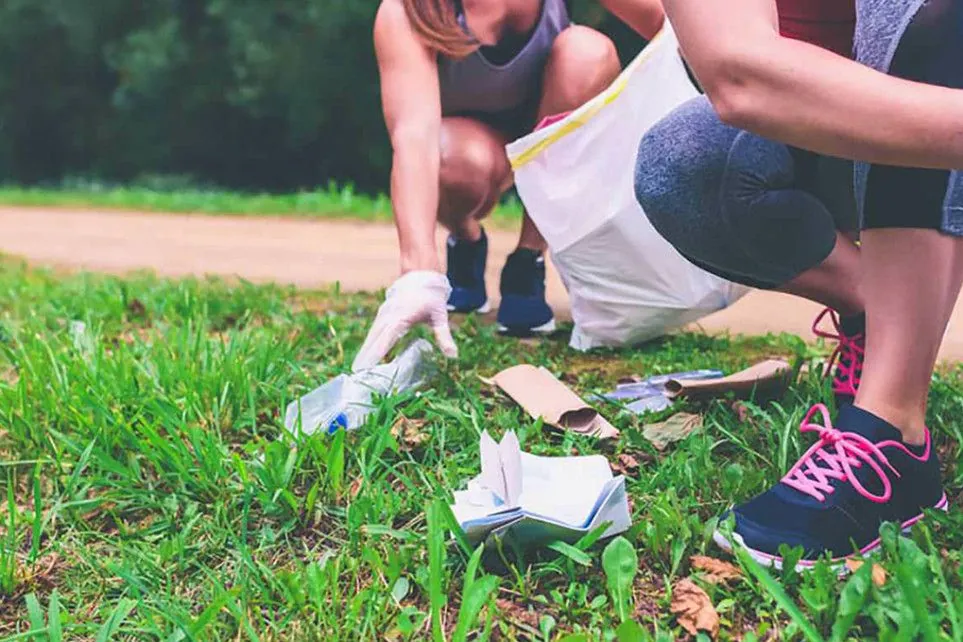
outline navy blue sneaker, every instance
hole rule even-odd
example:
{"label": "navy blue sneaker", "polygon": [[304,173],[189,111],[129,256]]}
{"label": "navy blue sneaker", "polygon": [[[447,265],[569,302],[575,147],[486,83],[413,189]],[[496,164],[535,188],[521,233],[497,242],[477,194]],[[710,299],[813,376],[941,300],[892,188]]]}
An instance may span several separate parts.
{"label": "navy blue sneaker", "polygon": [[500,289],[502,298],[497,317],[500,332],[516,336],[523,336],[540,333],[549,333],[555,330],[554,314],[545,299],[545,261],[542,254],[533,250],[519,248],[508,257],[501,275]]}
{"label": "navy blue sneaker", "polygon": [[478,241],[459,240],[449,235],[447,242],[447,277],[452,289],[448,301],[448,310],[457,313],[468,313],[473,312],[486,313],[490,310],[485,283],[485,273],[488,250],[487,236],[483,229],[481,237]]}
{"label": "navy blue sneaker", "polygon": [[[812,567],[817,559],[829,557],[833,565],[842,568],[847,557],[867,555],[880,547],[880,526],[885,522],[900,524],[904,532],[922,519],[924,510],[932,508],[945,510],[948,504],[940,479],[940,466],[928,431],[925,446],[904,445],[899,431],[883,420],[853,405],[840,408],[838,422],[843,429],[833,428],[826,406],[819,404],[812,408],[801,425],[801,430],[818,432],[820,438],[776,486],[746,503],[732,508],[723,518],[733,515],[735,524],[731,539],[718,530],[713,538],[723,549],[731,552],[734,546],[744,549],[760,564],[781,569],[780,545],[785,544],[791,548],[802,547],[804,553],[796,568],[801,571]],[[821,415],[822,424],[812,422],[815,415]]]}

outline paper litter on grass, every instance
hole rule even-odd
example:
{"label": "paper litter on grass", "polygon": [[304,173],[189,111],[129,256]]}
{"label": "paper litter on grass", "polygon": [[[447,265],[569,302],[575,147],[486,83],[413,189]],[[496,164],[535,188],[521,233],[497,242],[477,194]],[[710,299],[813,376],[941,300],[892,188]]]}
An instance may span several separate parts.
{"label": "paper litter on grass", "polygon": [[516,435],[510,430],[498,444],[486,432],[482,435],[480,444],[481,474],[468,482],[467,489],[454,492],[455,502],[451,510],[472,544],[484,541],[493,535],[513,537],[519,544],[532,545],[558,540],[573,542],[604,524],[609,523],[603,535],[607,537],[627,530],[632,525],[623,476],[613,476],[607,460],[602,456],[543,457],[522,452]]}
{"label": "paper litter on grass", "polygon": [[672,402],[667,395],[665,387],[668,382],[674,380],[679,381],[716,379],[724,376],[723,371],[712,369],[699,370],[652,376],[645,379],[636,378],[619,381],[615,389],[608,393],[600,395],[595,395],[595,399],[602,399],[620,404],[625,404],[626,409],[636,414],[641,414],[647,412],[659,412],[670,407]]}
{"label": "paper litter on grass", "polygon": [[619,431],[594,408],[589,405],[545,368],[522,364],[499,372],[490,381],[509,396],[533,418],[541,418],[548,425],[564,430],[601,439],[611,439],[619,437]]}

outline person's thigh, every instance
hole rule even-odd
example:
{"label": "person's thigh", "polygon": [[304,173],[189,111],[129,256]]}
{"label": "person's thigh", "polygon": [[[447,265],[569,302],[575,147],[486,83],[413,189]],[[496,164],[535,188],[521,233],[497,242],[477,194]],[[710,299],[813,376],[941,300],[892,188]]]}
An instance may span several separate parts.
{"label": "person's thigh", "polygon": [[698,97],[676,109],[648,132],[642,140],[636,166],[636,194],[644,211],[656,230],[684,256],[703,269],[733,281],[760,288],[776,288],[819,263],[831,252],[835,242],[835,221],[821,201],[798,183],[796,156],[803,157],[786,146],[722,124],[706,97]]}
{"label": "person's thigh", "polygon": [[539,118],[567,112],[577,108],[606,89],[618,75],[621,69],[619,57],[614,43],[604,34],[586,26],[574,25],[567,28],[558,35],[552,45],[544,72],[538,114]]}
{"label": "person's thigh", "polygon": [[501,195],[512,184],[512,173],[505,149],[507,137],[497,128],[477,117],[445,117],[442,122],[440,142],[440,168],[439,219],[446,225],[468,216],[479,217],[486,215],[495,205]]}

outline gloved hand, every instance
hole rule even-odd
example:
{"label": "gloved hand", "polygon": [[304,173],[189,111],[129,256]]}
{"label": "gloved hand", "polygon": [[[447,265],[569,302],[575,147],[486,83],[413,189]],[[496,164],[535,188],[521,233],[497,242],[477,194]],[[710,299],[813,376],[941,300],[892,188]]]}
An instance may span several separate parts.
{"label": "gloved hand", "polygon": [[457,357],[457,348],[452,337],[448,321],[447,303],[451,288],[446,275],[433,271],[413,271],[402,276],[387,290],[385,301],[380,307],[373,324],[352,366],[354,371],[370,368],[380,363],[395,344],[414,326],[420,323],[427,323],[432,327],[439,348],[447,357]]}

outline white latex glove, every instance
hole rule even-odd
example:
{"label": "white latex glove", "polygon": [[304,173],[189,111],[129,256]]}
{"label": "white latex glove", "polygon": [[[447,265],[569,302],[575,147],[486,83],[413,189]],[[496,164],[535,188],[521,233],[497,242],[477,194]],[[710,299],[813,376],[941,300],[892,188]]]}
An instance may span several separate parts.
{"label": "white latex glove", "polygon": [[449,327],[447,303],[451,288],[446,275],[433,271],[413,271],[402,276],[387,290],[385,301],[380,307],[373,324],[352,365],[354,371],[370,368],[380,363],[395,344],[414,326],[420,323],[427,323],[432,327],[439,348],[448,357],[457,357],[457,349]]}

